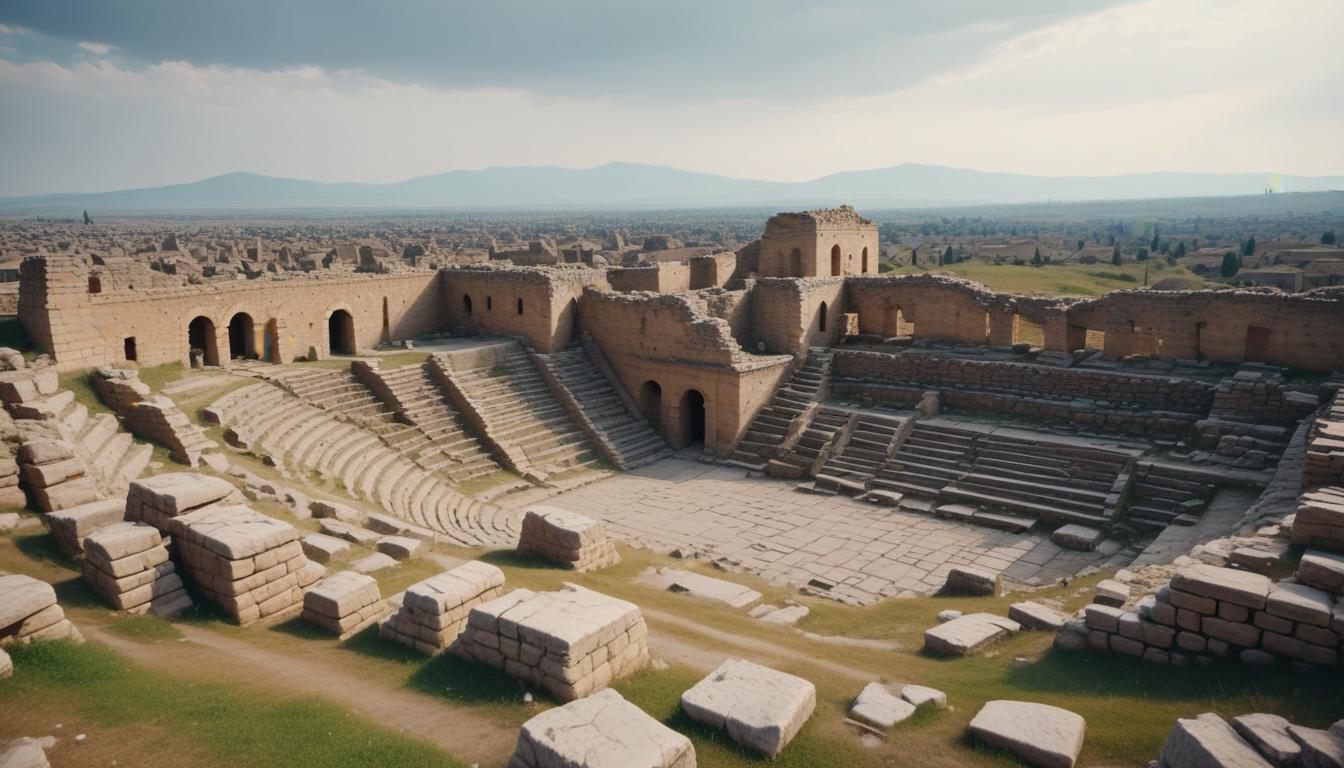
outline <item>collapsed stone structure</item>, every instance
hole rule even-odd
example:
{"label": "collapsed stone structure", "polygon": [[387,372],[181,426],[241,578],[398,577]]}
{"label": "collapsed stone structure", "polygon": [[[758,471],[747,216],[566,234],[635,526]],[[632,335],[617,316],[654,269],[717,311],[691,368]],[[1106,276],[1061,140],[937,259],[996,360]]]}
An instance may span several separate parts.
{"label": "collapsed stone structure", "polygon": [[66,617],[51,585],[28,576],[19,574],[0,574],[0,646],[10,643],[25,643],[41,640],[71,640],[77,642],[83,642],[82,634]]}
{"label": "collapsed stone structure", "polygon": [[350,571],[342,571],[329,576],[308,589],[304,595],[302,618],[306,621],[338,635],[339,639],[344,640],[356,634],[379,619],[386,611],[376,580],[371,576]]}
{"label": "collapsed stone structure", "polygon": [[580,699],[634,673],[648,664],[647,627],[638,606],[569,583],[559,591],[538,593],[522,588],[473,608],[454,649],[459,655],[501,669],[509,675],[542,687],[564,702]]}
{"label": "collapsed stone structure", "polygon": [[614,545],[598,522],[580,514],[551,507],[535,506],[526,511],[516,551],[525,554],[534,554],[580,572],[599,569],[620,562]]}
{"label": "collapsed stone structure", "polygon": [[400,596],[400,608],[379,623],[379,636],[415,649],[427,655],[433,655],[450,648],[467,626],[469,613],[474,609],[501,596],[504,580],[503,572],[493,565],[476,561],[471,561],[413,585]]}
{"label": "collapsed stone structure", "polygon": [[87,537],[83,563],[83,579],[113,607],[131,614],[151,613],[163,619],[181,614],[193,605],[169,555],[168,549],[158,531],[150,525],[120,522],[98,528]]}

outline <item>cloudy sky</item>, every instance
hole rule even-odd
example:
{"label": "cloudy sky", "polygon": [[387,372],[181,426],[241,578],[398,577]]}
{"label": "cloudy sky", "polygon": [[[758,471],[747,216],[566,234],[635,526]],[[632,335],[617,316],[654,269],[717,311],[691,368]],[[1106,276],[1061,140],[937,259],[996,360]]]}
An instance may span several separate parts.
{"label": "cloudy sky", "polygon": [[915,162],[1048,175],[1094,175],[1161,170],[1344,174],[1344,59],[1338,52],[1344,9],[1341,0],[957,0],[800,2],[795,0],[493,0],[485,3],[369,0],[238,0],[212,3],[175,0],[4,0],[0,8],[0,195],[103,190],[181,182],[238,170],[328,181],[392,181],[459,168],[541,164],[587,167],[618,159],[753,178],[797,181],[839,171]]}

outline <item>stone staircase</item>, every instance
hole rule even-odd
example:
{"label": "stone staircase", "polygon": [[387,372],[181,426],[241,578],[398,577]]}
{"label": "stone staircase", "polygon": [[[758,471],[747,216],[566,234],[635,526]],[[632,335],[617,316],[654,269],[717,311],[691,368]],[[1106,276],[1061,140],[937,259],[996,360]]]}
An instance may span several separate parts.
{"label": "stone staircase", "polygon": [[811,476],[816,465],[830,450],[841,433],[849,424],[851,412],[844,409],[822,406],[815,409],[810,420],[798,440],[779,458],[769,460],[767,470],[772,476],[797,478]]}
{"label": "stone staircase", "polygon": [[453,402],[461,408],[504,463],[541,484],[550,484],[554,475],[576,476],[585,470],[598,468],[603,458],[552,393],[537,366],[519,343],[502,344],[494,362],[455,370],[453,358],[445,353],[437,353],[430,358],[431,369],[441,385],[447,387]]}
{"label": "stone staircase", "polygon": [[447,478],[425,469],[382,440],[372,429],[335,411],[322,409],[271,383],[257,383],[229,393],[210,406],[210,410],[254,451],[268,456],[280,467],[296,467],[334,481],[338,489],[353,499],[365,499],[397,517],[441,533],[451,542],[465,547],[509,545],[516,541],[520,526],[520,514],[467,497],[454,488]]}
{"label": "stone staircase", "polygon": [[152,445],[136,442],[129,433],[122,431],[116,417],[108,413],[99,413],[89,417],[85,405],[76,403],[73,408],[82,412],[73,418],[62,418],[59,430],[75,445],[76,453],[86,464],[99,487],[110,497],[123,495],[131,482],[141,474],[152,459]]}
{"label": "stone staircase", "polygon": [[1134,481],[1124,516],[1125,522],[1138,528],[1157,532],[1169,525],[1194,525],[1207,507],[1217,489],[1218,478],[1210,476],[1211,471],[1153,461],[1141,461],[1136,464]]}
{"label": "stone staircase", "polygon": [[[385,440],[425,469],[442,473],[455,482],[462,482],[496,472],[502,469],[476,438],[467,432],[463,420],[431,376],[427,363],[387,369],[371,366],[364,366],[358,375],[372,377],[380,386],[371,387],[375,393],[383,391],[391,401],[386,403],[395,414],[398,421],[379,431]],[[396,429],[401,424],[408,425],[409,429]]]}
{"label": "stone staircase", "polygon": [[268,371],[262,377],[275,381],[297,397],[324,410],[362,420],[385,421],[390,420],[392,413],[381,400],[346,369],[324,368],[283,369]]}
{"label": "stone staircase", "polygon": [[918,420],[901,446],[870,483],[870,488],[943,502],[977,511],[973,522],[1023,530],[1037,519],[1057,524],[1074,523],[1096,527],[1108,527],[1131,476],[1134,452],[1100,448],[1072,440],[1014,430],[949,423],[941,420]]}
{"label": "stone staircase", "polygon": [[663,439],[643,417],[634,412],[609,379],[599,369],[584,346],[577,344],[560,352],[536,355],[562,403],[567,398],[571,406],[570,411],[586,427],[584,431],[611,463],[624,470],[635,469],[671,454],[671,450]]}
{"label": "stone staircase", "polygon": [[739,441],[734,452],[728,459],[729,463],[757,471],[765,470],[768,460],[777,455],[787,439],[797,419],[804,416],[812,405],[824,398],[830,374],[833,353],[828,348],[814,347],[809,349],[806,359],[774,393],[770,402],[759,411]]}
{"label": "stone staircase", "polygon": [[851,416],[846,432],[815,476],[815,486],[853,495],[862,494],[868,490],[868,484],[878,473],[897,449],[909,430],[910,419],[867,412],[856,412]]}

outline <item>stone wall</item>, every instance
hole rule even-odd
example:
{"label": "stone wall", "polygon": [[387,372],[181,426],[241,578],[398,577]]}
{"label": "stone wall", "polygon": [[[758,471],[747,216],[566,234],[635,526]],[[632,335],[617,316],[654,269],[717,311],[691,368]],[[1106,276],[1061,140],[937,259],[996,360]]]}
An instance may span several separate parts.
{"label": "stone wall", "polygon": [[679,262],[660,262],[646,267],[633,267],[612,269],[607,274],[611,288],[620,292],[647,291],[666,293],[686,291],[692,289],[691,268],[688,264]]}
{"label": "stone wall", "polygon": [[770,354],[789,354],[801,359],[809,347],[829,345],[845,333],[842,317],[845,291],[843,278],[821,278],[809,280],[776,278],[757,280],[751,290],[751,341],[764,344],[764,351]]}
{"label": "stone wall", "polygon": [[516,336],[525,338],[536,351],[546,353],[561,350],[573,340],[577,322],[578,301],[587,286],[609,288],[605,270],[578,268],[544,269],[489,266],[469,266],[443,269],[442,304],[447,326],[487,336]]}
{"label": "stone wall", "polygon": [[1308,435],[1306,453],[1302,474],[1302,482],[1304,487],[1344,483],[1344,393],[1337,393],[1332,400],[1322,411],[1312,426]]}
{"label": "stone wall", "polygon": [[369,349],[382,341],[412,338],[443,328],[438,272],[424,271],[384,275],[362,274],[298,274],[277,278],[166,287],[101,287],[98,293],[90,293],[89,268],[68,257],[51,256],[28,259],[22,265],[19,316],[28,337],[39,348],[52,354],[59,369],[70,370],[126,362],[132,355],[142,367],[174,362],[189,364],[189,326],[195,318],[204,317],[207,363],[230,358],[229,322],[242,313],[251,321],[242,355],[285,362],[314,354],[322,358],[332,353],[328,319],[340,311],[349,314],[354,349]]}

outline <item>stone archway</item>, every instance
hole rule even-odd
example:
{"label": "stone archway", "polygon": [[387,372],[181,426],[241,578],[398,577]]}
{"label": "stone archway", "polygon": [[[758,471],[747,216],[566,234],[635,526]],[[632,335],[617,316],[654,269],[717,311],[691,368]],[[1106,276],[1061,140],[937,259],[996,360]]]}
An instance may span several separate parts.
{"label": "stone archway", "polygon": [[353,355],[355,351],[355,336],[353,318],[349,312],[343,309],[334,310],[328,320],[328,328],[329,354],[336,355]]}
{"label": "stone archway", "polygon": [[843,274],[843,263],[840,246],[837,244],[831,248],[831,276],[838,276]]}
{"label": "stone archway", "polygon": [[255,346],[254,323],[252,317],[244,312],[237,312],[230,320],[228,326],[229,359],[253,359],[257,358]]}
{"label": "stone archway", "polygon": [[638,406],[641,412],[657,432],[662,433],[661,413],[662,405],[662,389],[660,384],[653,380],[648,380],[641,385],[638,395]]}
{"label": "stone archway", "polygon": [[682,434],[688,445],[704,444],[706,440],[706,414],[705,399],[702,393],[695,389],[688,389],[683,395],[681,404]]}
{"label": "stone archway", "polygon": [[199,359],[201,365],[215,366],[219,364],[218,346],[215,325],[209,317],[202,315],[191,320],[188,327],[188,338],[189,360],[194,361]]}

